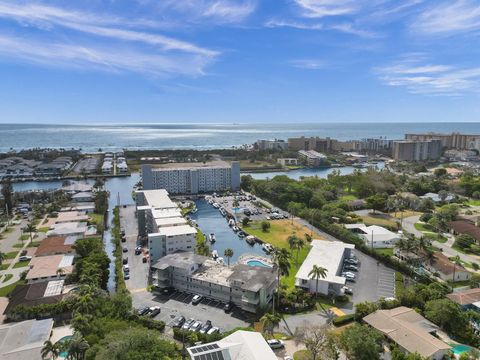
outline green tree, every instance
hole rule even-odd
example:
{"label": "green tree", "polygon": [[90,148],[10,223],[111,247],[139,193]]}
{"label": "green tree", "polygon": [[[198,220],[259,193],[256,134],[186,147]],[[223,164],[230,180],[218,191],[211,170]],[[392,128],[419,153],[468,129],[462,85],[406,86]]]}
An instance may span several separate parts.
{"label": "green tree", "polygon": [[243,227],[247,227],[249,225],[250,219],[251,218],[245,217],[242,220],[242,225]]}
{"label": "green tree", "polygon": [[327,324],[322,326],[305,326],[301,328],[297,328],[295,335],[295,338],[304,343],[306,348],[309,352],[309,359],[314,360],[320,359],[324,360],[337,359],[338,355],[337,351],[332,351],[332,342],[333,338],[330,332],[330,328]]}
{"label": "green tree", "polygon": [[80,333],[76,332],[70,339],[65,341],[64,346],[64,350],[68,352],[66,359],[69,360],[84,360],[86,351],[89,349],[89,345],[87,341],[82,337]]}
{"label": "green tree", "polygon": [[311,270],[308,275],[310,278],[315,280],[316,281],[316,285],[315,296],[318,296],[318,285],[319,279],[324,279],[327,275],[328,270],[327,269],[320,266],[314,265],[313,266]]}
{"label": "green tree", "polygon": [[13,204],[14,199],[13,198],[13,187],[10,180],[11,179],[7,179],[3,181],[2,180],[2,184],[1,193],[3,197],[4,201],[10,215],[12,214]]}
{"label": "green tree", "polygon": [[261,223],[261,227],[263,232],[268,232],[271,226],[270,222],[266,221],[262,221]]}
{"label": "green tree", "polygon": [[381,195],[377,194],[369,197],[365,199],[367,207],[373,209],[373,212],[383,210],[385,207],[386,202],[386,198]]}
{"label": "green tree", "polygon": [[356,318],[358,319],[362,319],[366,316],[378,310],[378,306],[376,303],[372,302],[365,301],[363,302],[357,303],[355,306],[355,310]]}
{"label": "green tree", "polygon": [[42,359],[55,359],[59,356],[60,352],[60,348],[58,344],[56,342],[55,344],[49,340],[48,340],[44,342],[41,352]]}
{"label": "green tree", "polygon": [[[277,271],[277,288],[279,287],[282,274],[285,276],[289,275],[290,268],[291,266],[290,262],[291,258],[291,253],[287,249],[283,248],[274,248],[272,252],[272,256],[275,267]],[[273,313],[275,313],[275,302],[273,299]],[[279,304],[279,296],[281,292],[277,291],[278,302]]]}
{"label": "green tree", "polygon": [[271,337],[273,337],[274,330],[279,324],[281,320],[281,318],[278,314],[272,313],[266,313],[260,318],[260,322],[262,326],[263,330],[263,332]]}
{"label": "green tree", "polygon": [[299,252],[305,245],[305,241],[294,234],[295,235],[290,235],[287,240],[287,241],[291,250],[296,252],[295,258],[295,262],[297,269],[298,267],[298,260]]}
{"label": "green tree", "polygon": [[28,222],[26,226],[22,229],[23,231],[29,234],[30,242],[31,245],[33,241],[33,235],[36,231],[37,230],[35,224],[31,221],[29,222]]}
{"label": "green tree", "polygon": [[380,354],[383,353],[383,348],[382,344],[383,340],[383,335],[377,331],[365,325],[354,324],[342,332],[340,336],[340,345],[350,360],[380,360]]}
{"label": "green tree", "polygon": [[227,264],[229,267],[230,261],[230,259],[233,257],[234,253],[233,249],[229,248],[227,248],[226,250],[225,248],[224,255],[227,259]]}
{"label": "green tree", "polygon": [[455,334],[462,334],[467,327],[467,320],[464,313],[463,313],[458,305],[451,300],[443,298],[429,301],[425,304],[425,317],[429,320],[441,327],[446,331]]}

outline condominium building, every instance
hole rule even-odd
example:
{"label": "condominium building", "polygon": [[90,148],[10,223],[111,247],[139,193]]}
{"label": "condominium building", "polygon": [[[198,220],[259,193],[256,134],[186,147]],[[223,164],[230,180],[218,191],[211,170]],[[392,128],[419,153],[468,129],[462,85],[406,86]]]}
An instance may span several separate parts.
{"label": "condominium building", "polygon": [[158,168],[154,168],[150,165],[142,165],[142,173],[143,187],[146,190],[159,189],[165,189],[172,194],[193,194],[214,192],[227,191],[236,191],[240,189],[240,163],[236,161],[231,162],[231,164],[221,161],[216,161],[208,163],[192,163],[170,164],[166,167]]}
{"label": "condominium building", "polygon": [[147,236],[151,263],[155,262],[163,256],[179,251],[194,251],[197,231],[194,227],[188,225],[187,221],[182,217],[181,212],[176,203],[171,200],[167,191],[163,189],[157,190],[146,190],[136,192],[137,216],[139,236],[143,238]]}
{"label": "condominium building", "polygon": [[[326,295],[340,295],[344,292],[342,289],[346,282],[346,278],[341,275],[344,258],[348,257],[354,249],[354,245],[345,243],[338,241],[313,240],[311,244],[312,246],[309,253],[295,276],[295,286],[300,287],[310,292],[317,292]],[[326,277],[318,279],[318,287],[317,284],[317,279],[312,278],[310,273],[314,265],[320,266],[326,269]]]}
{"label": "condominium building", "polygon": [[432,140],[440,140],[443,147],[450,149],[463,150],[469,150],[473,149],[480,150],[480,135],[462,134],[454,132],[450,134],[435,133],[411,134],[405,134],[405,140],[427,141]]}
{"label": "condominium building", "polygon": [[401,140],[393,142],[393,158],[398,161],[420,161],[433,160],[437,159],[441,156],[442,152],[442,142],[438,139],[433,140],[428,140],[424,141],[416,140]]}
{"label": "condominium building", "polygon": [[257,267],[241,264],[229,266],[217,262],[208,257],[199,255],[189,252],[172,254],[165,256],[151,266],[154,271],[153,282],[154,287],[159,290],[172,287],[178,290],[193,294],[197,294],[226,303],[231,302],[243,310],[254,313],[259,309],[267,307],[271,300],[276,287],[276,271],[269,267]]}
{"label": "condominium building", "polygon": [[275,139],[273,140],[257,140],[255,144],[255,147],[259,150],[287,150],[288,148],[288,143],[284,140]]}
{"label": "condominium building", "polygon": [[299,138],[288,138],[288,148],[291,150],[298,150],[296,151],[305,150],[313,150],[321,152],[327,152],[331,150],[332,146],[333,140],[327,137],[328,138],[311,137],[307,138],[303,136]]}
{"label": "condominium building", "polygon": [[298,150],[299,157],[304,164],[311,167],[318,167],[323,165],[326,164],[327,159],[326,155],[325,155],[313,150],[300,150],[299,152]]}

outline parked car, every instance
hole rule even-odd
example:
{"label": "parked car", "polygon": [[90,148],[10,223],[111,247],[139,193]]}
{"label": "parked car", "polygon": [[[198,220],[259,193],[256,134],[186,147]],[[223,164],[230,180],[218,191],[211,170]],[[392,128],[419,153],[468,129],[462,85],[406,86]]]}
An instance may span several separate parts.
{"label": "parked car", "polygon": [[126,242],[126,237],[124,236],[121,237],[121,242]]}
{"label": "parked car", "polygon": [[207,335],[210,335],[220,332],[220,329],[217,327],[212,327],[208,330]]}
{"label": "parked car", "polygon": [[186,320],[184,316],[180,315],[175,318],[172,323],[172,327],[183,327],[181,326],[185,323],[185,319]]}
{"label": "parked car", "polygon": [[210,329],[212,326],[212,324],[210,320],[207,320],[207,321],[202,327],[199,332],[202,334],[206,334]]}
{"label": "parked car", "polygon": [[18,260],[21,261],[28,261],[32,259],[32,257],[30,256],[23,255],[25,256],[20,256]]}
{"label": "parked car", "polygon": [[128,248],[127,247],[123,247],[122,251],[125,253],[128,252]]}
{"label": "parked car", "polygon": [[183,323],[182,330],[189,330],[191,326],[195,323],[195,319],[191,318],[187,320]]}
{"label": "parked car", "polygon": [[195,305],[199,304],[202,301],[203,297],[204,296],[199,295],[195,295],[192,299],[192,304]]}
{"label": "parked car", "polygon": [[353,295],[353,289],[346,286],[343,287],[344,294],[349,295]]}
{"label": "parked car", "polygon": [[189,331],[195,332],[199,332],[201,330],[202,326],[202,322],[200,321],[195,321],[191,326],[189,329]]}
{"label": "parked car", "polygon": [[142,248],[141,246],[137,246],[135,249],[135,255],[138,255],[142,253]]}
{"label": "parked car", "polygon": [[271,349],[279,349],[284,347],[284,342],[282,340],[272,339],[271,340],[267,340],[267,342]]}
{"label": "parked car", "polygon": [[354,278],[357,276],[354,273],[350,272],[346,271],[348,272],[343,272],[342,275],[343,276],[347,278]]}
{"label": "parked car", "polygon": [[130,278],[130,273],[128,272],[126,273],[124,273],[124,280],[129,280]]}
{"label": "parked car", "polygon": [[150,312],[150,308],[148,307],[142,307],[137,310],[137,314],[141,316],[146,315]]}
{"label": "parked car", "polygon": [[356,259],[352,258],[346,258],[344,261],[345,264],[358,265],[359,263],[360,262]]}
{"label": "parked car", "polygon": [[127,264],[125,265],[123,265],[123,269],[124,273],[129,273],[130,271],[129,265]]}
{"label": "parked car", "polygon": [[128,258],[126,257],[127,258],[123,258],[122,263],[122,264],[126,265],[124,264],[128,264]]}
{"label": "parked car", "polygon": [[228,303],[223,307],[225,308],[223,308],[226,313],[228,313],[232,311],[234,305],[232,303]]}
{"label": "parked car", "polygon": [[347,270],[353,271],[357,272],[358,270],[358,268],[354,265],[353,265],[348,264],[344,266],[344,269]]}
{"label": "parked car", "polygon": [[124,236],[125,236],[125,229],[123,228],[121,228],[121,235]]}
{"label": "parked car", "polygon": [[159,306],[154,306],[156,307],[152,307],[151,306],[149,315],[152,319],[153,318],[159,314],[160,314],[161,310]]}

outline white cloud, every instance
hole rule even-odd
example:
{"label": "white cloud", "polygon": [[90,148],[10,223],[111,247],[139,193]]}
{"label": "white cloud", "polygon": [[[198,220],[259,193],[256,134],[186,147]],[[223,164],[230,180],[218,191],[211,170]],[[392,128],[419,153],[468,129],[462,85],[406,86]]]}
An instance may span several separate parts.
{"label": "white cloud", "polygon": [[466,0],[459,0],[455,1],[444,1],[426,9],[419,15],[411,25],[413,31],[429,34],[449,35],[451,34],[475,31],[480,30],[480,4],[478,1]]}
{"label": "white cloud", "polygon": [[479,91],[480,87],[480,67],[462,68],[448,65],[436,64],[421,64],[416,61],[404,60],[389,66],[376,69],[375,71],[386,85],[393,86],[399,86],[407,88],[409,92],[419,94],[435,95],[454,96],[462,96],[469,92]]}
{"label": "white cloud", "polygon": [[159,6],[164,9],[169,9],[174,10],[180,13],[191,21],[196,22],[209,20],[208,21],[219,24],[234,23],[238,23],[243,21],[255,11],[257,3],[256,0],[163,0]]}
{"label": "white cloud", "polygon": [[298,60],[294,60],[290,61],[290,65],[291,65],[296,68],[310,70],[317,70],[322,69],[325,67],[325,63],[323,61],[314,59],[296,59]]}
{"label": "white cloud", "polygon": [[379,35],[373,32],[366,30],[359,29],[355,28],[353,24],[349,23],[328,24],[316,23],[309,23],[298,21],[282,20],[274,19],[270,19],[265,22],[264,26],[268,28],[286,27],[298,29],[303,30],[326,30],[342,32],[342,33],[368,38],[379,37]]}
{"label": "white cloud", "polygon": [[79,44],[69,44],[45,41],[34,41],[16,37],[0,36],[0,54],[5,57],[15,59],[20,59],[28,63],[39,64],[51,67],[57,67],[86,69],[93,69],[112,72],[135,72],[159,76],[172,75],[183,75],[196,76],[204,74],[203,68],[207,65],[208,61],[204,56],[190,56],[183,54],[167,55],[146,53],[133,49],[121,49],[116,48],[84,46]]}
{"label": "white cloud", "polygon": [[[154,74],[193,74],[198,75],[204,72],[203,68],[213,61],[220,53],[191,43],[151,31],[140,31],[131,28],[138,22],[107,14],[102,15],[50,6],[31,4],[17,5],[0,1],[0,18],[17,21],[21,26],[28,25],[37,29],[26,33],[22,38],[17,38],[4,36],[0,44],[0,53],[12,57],[16,56],[34,63],[44,63],[46,59],[52,60],[52,64],[65,65],[66,59],[73,58],[75,67],[84,66],[93,66],[98,69],[121,71],[131,71]],[[74,39],[68,39],[63,29],[69,29],[76,32]],[[97,40],[101,37],[111,39],[108,46]],[[83,44],[95,43],[94,47]],[[15,46],[13,39],[20,43]],[[41,50],[44,45],[48,52]],[[39,59],[33,59],[36,53]]]}
{"label": "white cloud", "polygon": [[301,8],[303,16],[311,18],[320,18],[328,16],[334,16],[345,15],[355,13],[358,9],[358,1],[352,0],[294,0],[297,5]]}

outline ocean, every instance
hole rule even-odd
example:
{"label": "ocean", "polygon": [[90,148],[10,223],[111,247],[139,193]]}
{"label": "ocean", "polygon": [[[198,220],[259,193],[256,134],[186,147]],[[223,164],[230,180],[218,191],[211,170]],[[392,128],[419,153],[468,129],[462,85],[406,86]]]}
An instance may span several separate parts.
{"label": "ocean", "polygon": [[133,149],[203,149],[226,148],[254,143],[257,139],[287,139],[288,137],[309,136],[329,137],[341,140],[347,140],[384,137],[388,139],[402,139],[405,133],[414,132],[442,132],[446,133],[455,131],[476,134],[480,133],[480,123],[309,123],[269,123],[235,124],[206,124],[108,124],[100,125],[18,124],[0,124],[0,151],[17,150],[28,148],[76,148],[84,151],[113,150],[126,148]]}

